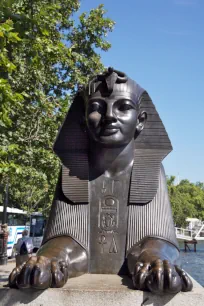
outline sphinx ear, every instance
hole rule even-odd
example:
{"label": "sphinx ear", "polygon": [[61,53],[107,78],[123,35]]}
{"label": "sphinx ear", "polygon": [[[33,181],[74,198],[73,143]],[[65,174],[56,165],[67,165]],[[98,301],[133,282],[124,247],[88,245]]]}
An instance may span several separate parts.
{"label": "sphinx ear", "polygon": [[141,131],[142,131],[145,125],[145,123],[147,119],[147,113],[145,111],[141,111],[143,112],[139,113],[137,121],[136,131],[138,135]]}

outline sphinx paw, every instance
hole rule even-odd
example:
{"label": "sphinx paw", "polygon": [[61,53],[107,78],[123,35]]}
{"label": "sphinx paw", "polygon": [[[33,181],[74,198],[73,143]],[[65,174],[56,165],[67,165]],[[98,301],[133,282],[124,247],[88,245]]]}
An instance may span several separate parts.
{"label": "sphinx paw", "polygon": [[53,260],[51,264],[52,282],[51,287],[55,287],[57,288],[62,287],[64,286],[68,279],[68,265],[63,261],[58,261],[60,262],[54,261]]}
{"label": "sphinx paw", "polygon": [[170,263],[170,262],[166,260],[161,261],[163,260],[158,259],[151,264],[151,269],[147,278],[146,283],[147,288],[152,292],[158,294],[164,294],[162,293],[171,294],[175,294],[181,291],[182,287],[182,284],[181,279],[175,268],[175,266]]}
{"label": "sphinx paw", "polygon": [[56,257],[51,260],[46,257],[42,256],[38,256],[36,257],[31,257],[28,261],[17,267],[13,270],[9,277],[9,283],[10,287],[24,288],[46,289],[50,287],[62,287],[66,282],[68,278],[68,265],[63,261],[57,261]]}
{"label": "sphinx paw", "polygon": [[159,294],[175,294],[181,291],[191,291],[193,286],[191,280],[185,271],[181,269],[181,268],[170,263],[169,261],[158,259],[150,263],[146,262],[136,262],[135,269],[132,278],[135,289],[144,290],[148,290],[154,293]]}
{"label": "sphinx paw", "polygon": [[186,292],[187,291],[191,291],[193,287],[193,284],[190,278],[186,272],[178,266],[175,266],[175,268],[177,272],[181,279],[182,287],[182,291]]}

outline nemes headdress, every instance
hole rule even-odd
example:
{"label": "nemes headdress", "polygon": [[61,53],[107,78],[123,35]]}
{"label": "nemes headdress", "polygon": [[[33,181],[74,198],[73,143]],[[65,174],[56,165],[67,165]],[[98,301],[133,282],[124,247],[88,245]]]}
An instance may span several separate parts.
{"label": "nemes headdress", "polygon": [[59,132],[54,145],[54,152],[58,155],[62,162],[62,191],[72,204],[88,203],[88,186],[89,176],[88,153],[89,140],[87,135],[84,131],[84,121],[86,100],[95,95],[100,91],[101,95],[107,96],[113,93],[119,95],[124,94],[131,98],[138,106],[140,112],[145,111],[147,114],[147,120],[143,129],[140,134],[135,137],[135,154],[132,172],[129,199],[129,203],[142,205],[151,201],[154,197],[158,188],[159,174],[162,160],[172,149],[171,143],[163,124],[150,97],[146,91],[124,73],[109,67],[107,71],[91,80],[86,88],[80,89],[76,95],[63,124]]}

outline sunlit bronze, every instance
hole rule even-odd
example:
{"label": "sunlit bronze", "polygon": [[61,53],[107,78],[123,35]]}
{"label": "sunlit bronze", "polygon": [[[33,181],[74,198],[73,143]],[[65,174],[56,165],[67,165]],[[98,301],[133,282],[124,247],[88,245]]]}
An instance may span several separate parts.
{"label": "sunlit bronze", "polygon": [[129,274],[136,289],[149,290],[155,293],[176,293],[180,291],[191,291],[192,283],[189,277],[179,266],[179,253],[168,195],[164,171],[161,163],[163,159],[172,149],[169,139],[162,122],[147,92],[122,72],[109,68],[106,72],[97,76],[89,82],[88,86],[78,92],[65,120],[54,145],[54,150],[61,160],[62,167],[42,246],[36,256],[32,257],[26,262],[14,269],[10,276],[9,282],[11,287],[45,289],[49,287],[62,287],[70,277],[74,277],[84,273]]}

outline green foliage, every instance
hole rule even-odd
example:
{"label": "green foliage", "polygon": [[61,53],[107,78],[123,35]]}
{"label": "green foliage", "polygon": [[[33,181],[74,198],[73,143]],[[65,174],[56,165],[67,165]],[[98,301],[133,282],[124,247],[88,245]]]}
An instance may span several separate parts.
{"label": "green foliage", "polygon": [[80,0],[1,0],[0,5],[0,125],[1,130],[0,141],[0,172],[1,186],[5,186],[9,181],[9,188],[10,204],[30,211],[42,209],[47,210],[50,206],[59,171],[59,162],[51,149],[58,130],[67,111],[72,96],[75,92],[78,85],[86,83],[90,76],[101,71],[103,67],[98,50],[107,51],[111,46],[106,39],[107,33],[113,30],[114,22],[105,16],[105,11],[102,4],[88,13],[83,13],[77,18],[76,14],[80,6]]}
{"label": "green foliage", "polygon": [[204,184],[199,182],[195,184],[192,183],[187,180],[183,180],[177,185],[175,185],[175,177],[171,176],[167,178],[167,182],[170,199],[175,224],[179,227],[183,227],[186,225],[186,221],[185,221],[187,217],[192,217],[197,218],[204,221]]}
{"label": "green foliage", "polygon": [[0,72],[1,70],[0,79],[0,127],[12,126],[12,121],[9,115],[11,109],[14,104],[16,107],[20,107],[20,102],[23,101],[23,96],[19,93],[13,91],[8,79],[8,76],[11,75],[16,68],[15,64],[12,61],[10,57],[9,48],[6,46],[16,45],[20,40],[18,33],[14,32],[13,24],[12,20],[8,19],[0,24]]}

